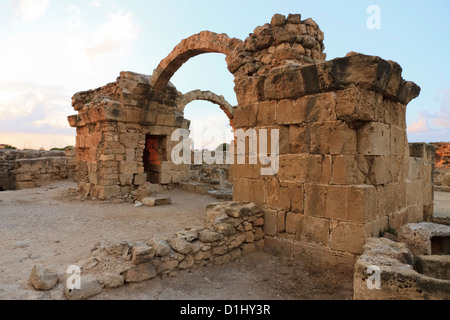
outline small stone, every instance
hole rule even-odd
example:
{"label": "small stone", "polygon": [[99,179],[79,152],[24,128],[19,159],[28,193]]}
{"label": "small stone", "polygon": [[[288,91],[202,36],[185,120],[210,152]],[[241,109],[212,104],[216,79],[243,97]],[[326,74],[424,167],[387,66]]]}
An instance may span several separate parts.
{"label": "small stone", "polygon": [[296,24],[301,24],[301,14],[289,14],[287,19],[287,23]]}
{"label": "small stone", "polygon": [[54,288],[58,282],[59,277],[57,272],[53,269],[49,269],[44,267],[40,265],[37,265],[33,267],[29,281],[35,289],[40,290],[48,291]]}
{"label": "small stone", "polygon": [[200,241],[208,243],[210,243],[222,240],[223,239],[223,235],[221,233],[212,231],[207,229],[200,232],[199,233],[199,237]]}
{"label": "small stone", "polygon": [[18,241],[14,243],[13,244],[14,249],[21,248],[26,248],[30,246],[29,242],[23,241]]}
{"label": "small stone", "polygon": [[187,269],[193,266],[193,265],[195,261],[193,256],[189,254],[190,255],[186,255],[184,259],[180,262],[179,267],[181,269]]}
{"label": "small stone", "polygon": [[187,242],[191,242],[197,239],[198,239],[198,231],[195,229],[189,228],[175,234],[176,237],[186,240]]}
{"label": "small stone", "polygon": [[103,289],[98,280],[95,276],[91,275],[87,275],[81,278],[80,283],[80,289],[74,288],[75,289],[70,289],[66,286],[64,291],[65,295],[68,300],[84,300],[101,293]]}
{"label": "small stone", "polygon": [[226,236],[228,236],[232,235],[236,233],[236,230],[233,225],[232,225],[228,223],[220,223],[215,225],[215,229],[219,232]]}
{"label": "small stone", "polygon": [[110,288],[116,288],[124,285],[124,278],[122,275],[118,274],[106,273],[103,278],[103,283],[105,287]]}
{"label": "small stone", "polygon": [[148,243],[151,246],[155,249],[156,256],[164,257],[165,256],[169,255],[171,249],[170,248],[166,241],[162,240],[151,239]]}
{"label": "small stone", "polygon": [[177,252],[184,255],[190,253],[192,249],[190,243],[183,239],[179,238],[175,238],[171,240],[170,241],[170,246]]}
{"label": "small stone", "polygon": [[150,263],[144,263],[146,264],[141,264],[125,272],[124,277],[125,282],[131,283],[135,282],[139,282],[149,280],[157,276],[157,273],[155,267]]}
{"label": "small stone", "polygon": [[148,262],[155,256],[155,250],[153,247],[149,246],[140,246],[136,247],[133,247],[131,252],[132,256],[131,262],[136,265],[143,263]]}
{"label": "small stone", "polygon": [[172,203],[171,198],[167,197],[147,197],[142,200],[142,204],[146,206],[150,206],[169,205]]}
{"label": "small stone", "polygon": [[143,203],[139,201],[136,201],[134,205],[134,207],[142,207],[143,205]]}
{"label": "small stone", "polygon": [[283,15],[279,14],[275,14],[272,18],[271,21],[271,25],[272,27],[277,26],[283,26],[286,22],[286,17]]}
{"label": "small stone", "polygon": [[157,184],[152,184],[149,182],[145,182],[144,184],[140,185],[137,191],[135,196],[137,200],[141,201],[145,198],[156,194],[159,192],[160,192],[160,186]]}

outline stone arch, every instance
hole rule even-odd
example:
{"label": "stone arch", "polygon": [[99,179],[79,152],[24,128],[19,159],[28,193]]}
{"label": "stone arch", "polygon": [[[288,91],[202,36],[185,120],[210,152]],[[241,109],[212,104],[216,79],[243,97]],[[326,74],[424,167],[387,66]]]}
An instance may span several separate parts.
{"label": "stone arch", "polygon": [[235,38],[231,38],[224,34],[219,34],[208,31],[203,31],[181,41],[165,59],[163,59],[153,73],[150,83],[154,90],[163,90],[176,71],[186,62],[191,58],[204,53],[220,53],[224,54],[228,57],[233,52],[236,47],[242,43],[242,40]]}
{"label": "stone arch", "polygon": [[199,100],[208,101],[217,105],[221,108],[221,109],[227,116],[230,121],[233,119],[234,115],[235,107],[231,106],[231,105],[221,94],[220,96],[210,91],[194,90],[189,92],[184,95],[184,99],[179,102],[178,109],[184,111],[185,106],[191,102]]}

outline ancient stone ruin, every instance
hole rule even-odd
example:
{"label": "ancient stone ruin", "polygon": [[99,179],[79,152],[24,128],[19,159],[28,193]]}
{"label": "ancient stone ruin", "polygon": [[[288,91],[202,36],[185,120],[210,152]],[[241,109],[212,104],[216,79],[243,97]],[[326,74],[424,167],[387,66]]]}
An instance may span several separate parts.
{"label": "ancient stone ruin", "polygon": [[432,143],[430,144],[436,148],[435,156],[435,160],[434,179],[435,189],[441,191],[445,191],[450,192],[450,143],[446,142],[442,142],[438,143]]}
{"label": "ancient stone ruin", "polygon": [[25,150],[14,150],[0,149],[0,191],[28,189],[39,187],[52,181],[75,177],[75,169],[76,165],[75,152],[75,148],[69,148],[64,151],[47,151]]}
{"label": "ancient stone ruin", "polygon": [[[246,164],[233,163],[230,180],[233,184],[233,201],[253,203],[263,211],[263,235],[258,235],[266,247],[288,257],[305,261],[312,266],[332,267],[335,272],[353,273],[356,260],[363,252],[366,239],[375,237],[389,229],[398,229],[407,224],[428,220],[433,212],[433,182],[434,148],[424,144],[408,144],[406,130],[406,106],[421,93],[417,85],[402,78],[402,68],[395,62],[372,56],[351,52],[344,57],[326,61],[324,50],[324,34],[312,19],[302,20],[299,14],[284,15],[276,14],[269,23],[256,28],[245,41],[206,31],[182,40],[149,76],[130,72],[122,72],[116,81],[100,88],[75,94],[72,103],[78,114],[68,117],[70,125],[77,130],[76,146],[77,176],[80,192],[88,196],[109,199],[133,192],[147,182],[158,184],[182,184],[192,177],[190,164],[175,165],[171,160],[171,151],[180,142],[170,140],[175,129],[189,129],[190,121],[183,116],[186,104],[196,99],[207,100],[219,105],[229,119],[233,129],[279,131],[279,141],[269,141],[269,145],[278,143],[277,171],[270,175],[262,175],[260,170],[268,165],[260,161],[253,165],[248,158],[251,141],[247,142]],[[209,52],[224,53],[229,72],[233,74],[238,106],[231,106],[222,96],[202,90],[181,94],[169,81],[176,71],[192,57]]]}

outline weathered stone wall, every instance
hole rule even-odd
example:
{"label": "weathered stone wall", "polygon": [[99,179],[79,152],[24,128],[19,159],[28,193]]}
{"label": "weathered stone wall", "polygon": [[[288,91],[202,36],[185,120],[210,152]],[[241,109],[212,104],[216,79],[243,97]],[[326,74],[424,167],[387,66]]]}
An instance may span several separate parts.
{"label": "weathered stone wall", "polygon": [[181,112],[177,107],[177,100],[182,96],[173,86],[169,86],[156,97],[150,100],[149,76],[128,72],[122,72],[116,82],[97,89],[78,93],[73,98],[73,107],[79,114],[68,118],[72,127],[77,127],[77,168],[80,191],[84,194],[105,199],[132,192],[140,185],[148,181],[148,175],[144,168],[144,153],[147,135],[161,136],[162,148],[166,151],[158,168],[159,173],[156,181],[150,182],[163,184],[178,183],[187,180],[189,175],[189,165],[175,166],[171,161],[171,150],[179,142],[172,142],[170,138],[173,131],[178,128],[189,129],[189,121],[184,119]]}
{"label": "weathered stone wall", "polygon": [[[262,229],[264,223],[262,210],[252,203],[222,202],[208,205],[202,227],[190,227],[177,233],[169,239],[150,238],[146,241],[135,243],[111,240],[103,241],[95,246],[89,256],[81,259],[75,264],[81,268],[81,282],[85,284],[79,289],[69,290],[65,287],[65,294],[68,299],[75,300],[85,299],[100,293],[103,287],[110,288],[118,287],[128,283],[142,282],[160,276],[168,275],[177,270],[184,270],[196,268],[206,265],[221,264],[238,259],[243,255],[263,246],[264,233]],[[42,288],[42,280],[34,277],[32,272],[31,282],[35,288]],[[56,280],[51,288],[47,286],[45,290],[51,290],[56,284]],[[61,279],[62,284],[67,282]]]}
{"label": "weathered stone wall", "polygon": [[[298,46],[283,50],[289,57],[284,56],[255,73],[239,71],[235,88],[239,103],[234,115],[235,128],[278,129],[280,133],[279,172],[274,176],[262,177],[258,165],[236,165],[234,169],[234,201],[252,201],[265,209],[265,228],[267,245],[287,255],[312,260],[351,266],[357,254],[361,254],[365,239],[376,235],[390,225],[396,227],[423,219],[423,178],[421,162],[410,156],[406,132],[406,105],[421,92],[415,84],[401,79],[402,68],[396,63],[372,56],[351,53],[344,57],[325,62],[322,54],[315,54],[316,60],[296,58]],[[267,30],[291,30],[289,20],[276,15]],[[309,31],[321,50],[321,32],[315,23],[309,22]],[[241,55],[243,61],[249,56],[260,56],[247,45]],[[254,38],[262,37],[258,28],[244,43],[252,43]],[[278,46],[297,38],[287,36],[278,39]],[[302,43],[311,39],[302,37]]]}
{"label": "weathered stone wall", "polygon": [[[126,147],[112,122],[132,122],[129,117],[155,125],[162,125],[148,119],[156,116],[148,111],[143,118],[140,111],[157,109],[160,113],[177,107],[183,99],[169,83],[171,76],[190,58],[206,52],[225,53],[228,70],[233,74],[238,105],[233,111],[232,125],[236,129],[279,129],[279,170],[272,176],[263,176],[260,171],[262,164],[236,164],[233,168],[234,201],[253,201],[265,211],[265,242],[267,246],[292,257],[305,259],[323,266],[324,262],[352,270],[355,257],[361,253],[366,238],[378,235],[381,231],[424,219],[424,207],[429,209],[431,194],[427,191],[431,186],[427,154],[423,157],[411,156],[406,133],[406,105],[420,94],[420,87],[402,78],[402,68],[395,62],[352,52],[343,58],[325,61],[323,32],[312,19],[302,20],[300,14],[285,16],[276,14],[270,23],[256,28],[245,41],[205,31],[183,40],[158,66],[151,77],[136,81],[135,75],[123,74],[116,83],[95,91],[98,102],[74,96],[74,105],[83,123],[72,123],[80,130],[79,135],[100,134],[93,144],[77,140],[81,161],[87,176],[97,172],[95,183],[100,189],[101,197],[117,194],[130,184],[117,186],[118,174],[132,174],[136,181],[135,169],[142,170],[140,162],[122,163]],[[99,109],[105,116],[90,122],[86,119]],[[88,144],[91,148],[89,162],[82,158]],[[165,128],[169,130],[178,127],[173,120]],[[105,163],[97,163],[99,156],[108,157]],[[109,93],[107,98],[100,98],[106,89]],[[172,119],[173,115],[167,114],[164,119]],[[116,146],[108,151],[108,144]],[[136,136],[139,146],[143,142]],[[107,108],[102,105],[113,104]]]}
{"label": "weathered stone wall", "polygon": [[441,142],[439,143],[432,143],[430,144],[436,148],[435,161],[435,166],[434,183],[437,188],[442,191],[450,191],[450,142]]}
{"label": "weathered stone wall", "polygon": [[410,150],[411,158],[409,167],[405,167],[409,172],[409,176],[411,180],[416,179],[423,191],[422,201],[423,203],[423,219],[426,221],[430,221],[434,212],[434,189],[435,155],[435,148],[432,144],[418,143],[410,143]]}
{"label": "weathered stone wall", "polygon": [[[363,254],[358,259],[355,264],[354,283],[354,300],[448,300],[450,296],[450,279],[447,271],[450,263],[448,255],[441,255],[433,252],[433,237],[443,237],[447,238],[450,234],[450,227],[444,225],[429,223],[420,223],[418,224],[407,224],[399,230],[399,243],[385,238],[370,238],[366,241]],[[372,267],[378,268],[377,275]],[[374,287],[377,280],[379,287]]]}
{"label": "weathered stone wall", "polygon": [[74,178],[76,162],[74,156],[69,149],[65,151],[39,151],[27,150],[21,151],[17,150],[11,151],[0,150],[0,188],[4,190],[16,190],[33,188],[38,187],[45,183],[56,180],[68,178]]}

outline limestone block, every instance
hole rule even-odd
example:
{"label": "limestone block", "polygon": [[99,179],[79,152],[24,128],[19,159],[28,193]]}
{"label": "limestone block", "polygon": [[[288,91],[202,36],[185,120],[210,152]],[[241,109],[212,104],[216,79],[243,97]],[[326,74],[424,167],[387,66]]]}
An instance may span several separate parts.
{"label": "limestone block", "polygon": [[174,183],[180,183],[185,181],[188,180],[188,176],[186,172],[184,171],[177,171],[179,172],[175,172],[172,174],[172,178],[171,182]]}
{"label": "limestone block", "polygon": [[146,183],[147,181],[147,173],[139,173],[132,175],[134,176],[133,183],[135,185],[140,186]]}
{"label": "limestone block", "polygon": [[272,236],[277,234],[278,233],[277,224],[277,220],[278,212],[274,210],[270,210],[266,209],[265,211],[264,209],[264,219],[265,223],[264,226],[264,230],[265,234]]}
{"label": "limestone block", "polygon": [[304,222],[303,223],[304,218],[303,214],[291,212],[287,212],[286,215],[285,225],[285,229],[286,233],[296,235],[296,239],[299,240],[302,234],[302,229]]}
{"label": "limestone block", "polygon": [[275,68],[270,71],[264,83],[264,93],[266,98],[271,99],[290,99],[297,98],[304,95],[305,91],[304,83],[303,78],[301,72],[301,66],[297,65],[290,65],[286,66]]}
{"label": "limestone block", "polygon": [[366,238],[366,233],[364,224],[345,222],[338,222],[336,223],[332,223],[331,227],[330,238],[331,248],[334,250],[347,252],[355,254],[362,254],[364,245]]}
{"label": "limestone block", "polygon": [[356,121],[368,121],[372,122],[379,121],[383,116],[383,112],[382,108],[383,102],[383,98],[382,94],[367,90],[363,90],[352,84],[348,89],[338,91],[336,94],[337,97],[336,112],[338,118],[349,123]]}
{"label": "limestone block", "polygon": [[103,199],[103,200],[112,198],[117,197],[120,193],[120,187],[118,186],[97,186],[98,194],[99,199]]}
{"label": "limestone block", "polygon": [[331,157],[327,156],[307,154],[296,154],[294,155],[280,155],[279,160],[279,170],[277,175],[280,180],[295,181],[302,183],[306,182],[327,183],[331,180]]}
{"label": "limestone block", "polygon": [[29,280],[30,282],[36,290],[42,290],[46,291],[50,290],[54,288],[58,282],[59,277],[57,272],[53,269],[46,268],[40,265],[37,265],[33,267]]}
{"label": "limestone block", "polygon": [[350,129],[346,123],[341,121],[337,121],[333,122],[313,123],[309,127],[310,145],[310,151],[314,154],[356,154],[357,142],[356,131]]}
{"label": "limestone block", "polygon": [[369,168],[368,176],[370,183],[374,185],[378,185],[395,182],[399,182],[403,180],[403,170],[404,160],[402,157],[386,156],[365,156],[365,159]]}
{"label": "limestone block", "polygon": [[171,198],[167,197],[159,196],[161,197],[146,197],[142,199],[142,204],[146,206],[151,206],[149,207],[164,205],[169,205],[172,203]]}
{"label": "limestone block", "polygon": [[134,246],[132,249],[131,253],[132,257],[131,262],[135,265],[140,265],[138,264],[149,262],[155,255],[155,250],[153,247],[149,246]]}
{"label": "limestone block", "polygon": [[305,186],[305,215],[319,217],[334,219],[345,221],[365,222],[369,222],[375,219],[377,213],[376,209],[377,193],[374,186],[366,185],[345,186],[337,185],[327,185],[311,184],[307,183]]}
{"label": "limestone block", "polygon": [[301,125],[291,125],[289,128],[289,145],[291,154],[304,153],[308,153],[310,149],[310,144],[309,127],[306,123]]}
{"label": "limestone block", "polygon": [[192,250],[190,243],[185,240],[181,238],[174,238],[169,241],[170,246],[177,252],[184,255],[190,253]]}
{"label": "limestone block", "polygon": [[64,291],[65,295],[68,300],[84,300],[101,293],[103,289],[98,280],[95,276],[91,275],[81,276],[80,289],[70,289],[66,286]]}
{"label": "limestone block", "polygon": [[167,242],[163,240],[162,240],[153,239],[148,242],[148,245],[154,248],[156,257],[157,256],[162,257],[169,255],[171,249]]}
{"label": "limestone block", "polygon": [[131,185],[133,182],[133,174],[119,174],[119,180],[121,185],[124,186]]}
{"label": "limestone block", "polygon": [[272,125],[276,123],[276,111],[277,105],[276,101],[263,101],[265,102],[261,102],[257,103],[257,114],[256,125],[261,126],[263,126]]}
{"label": "limestone block", "polygon": [[122,275],[118,274],[109,273],[105,273],[102,278],[102,282],[106,288],[116,288],[120,287],[124,285],[124,278]]}
{"label": "limestone block", "polygon": [[406,207],[406,182],[400,182],[398,183],[389,183],[382,185],[376,186],[377,191],[378,195],[377,205],[378,211],[378,217],[380,218],[391,213],[396,212]]}
{"label": "limestone block", "polygon": [[300,234],[300,239],[302,242],[318,244],[322,246],[329,247],[330,221],[329,219],[317,218],[319,217],[304,216],[301,222],[300,226],[301,230],[297,230],[297,238]]}
{"label": "limestone block", "polygon": [[334,184],[353,185],[364,184],[367,175],[368,169],[364,167],[365,161],[364,156],[356,155],[334,155],[332,161],[332,183]]}
{"label": "limestone block", "polygon": [[266,201],[267,205],[273,209],[284,211],[301,212],[303,211],[303,188],[302,184],[294,182],[290,182],[280,181],[276,179],[271,179],[266,181],[266,193],[267,191]]}
{"label": "limestone block", "polygon": [[407,146],[407,142],[406,129],[393,125],[391,125],[391,130],[390,134],[391,142],[390,141],[391,149],[391,155],[396,156],[406,156],[405,151]]}
{"label": "limestone block", "polygon": [[233,200],[238,201],[246,201],[253,202],[259,206],[263,205],[265,201],[265,186],[263,180],[257,180],[236,178],[233,181]]}
{"label": "limestone block", "polygon": [[144,281],[149,280],[157,276],[157,272],[155,268],[152,263],[148,262],[149,263],[144,263],[132,268],[124,273],[124,278],[125,282],[130,283],[140,282]]}
{"label": "limestone block", "polygon": [[238,105],[248,105],[259,101],[263,101],[265,96],[264,94],[264,90],[265,83],[264,85],[265,77],[245,77],[245,78],[235,81],[235,91],[237,95]]}
{"label": "limestone block", "polygon": [[137,162],[135,161],[121,161],[120,164],[119,169],[120,173],[125,174],[133,174],[137,172]]}
{"label": "limestone block", "polygon": [[284,99],[279,101],[277,105],[277,124],[301,124],[307,122],[311,122],[336,121],[336,97],[335,93],[323,93],[310,96],[303,97],[293,100]]}
{"label": "limestone block", "polygon": [[370,122],[365,124],[358,128],[357,133],[357,150],[359,154],[370,155],[390,155],[391,149],[390,126],[382,123],[374,122]]}

